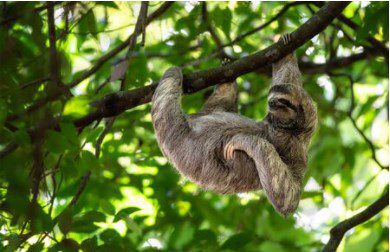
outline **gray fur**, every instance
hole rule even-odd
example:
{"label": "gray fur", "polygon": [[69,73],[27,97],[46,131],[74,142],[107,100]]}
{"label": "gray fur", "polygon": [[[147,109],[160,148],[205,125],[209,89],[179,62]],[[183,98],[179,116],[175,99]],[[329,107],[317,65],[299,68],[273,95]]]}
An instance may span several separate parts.
{"label": "gray fur", "polygon": [[[311,98],[302,87],[301,77],[295,57],[290,55],[273,65],[273,85],[269,94],[269,104],[273,106],[264,120],[259,122],[237,114],[237,86],[235,82],[219,85],[212,95],[208,99],[204,107],[198,114],[190,115],[184,115],[180,104],[182,92],[182,74],[180,69],[176,67],[170,68],[163,76],[156,90],[152,100],[152,119],[159,145],[163,153],[180,173],[203,188],[221,193],[236,193],[264,189],[267,196],[277,211],[285,215],[294,211],[299,203],[303,177],[307,166],[307,155],[310,138],[316,126],[317,118],[316,109]],[[296,107],[296,111],[286,107],[280,101],[286,102],[286,100]],[[228,157],[229,150],[234,152],[233,156]]]}

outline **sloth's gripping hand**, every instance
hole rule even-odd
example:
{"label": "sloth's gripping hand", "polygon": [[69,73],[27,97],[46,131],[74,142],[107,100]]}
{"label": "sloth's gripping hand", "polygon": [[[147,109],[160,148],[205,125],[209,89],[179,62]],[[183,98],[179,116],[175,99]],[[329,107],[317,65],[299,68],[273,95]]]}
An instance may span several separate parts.
{"label": "sloth's gripping hand", "polygon": [[302,182],[294,177],[293,176],[289,168],[281,159],[274,146],[264,139],[254,135],[237,134],[224,146],[224,156],[227,160],[234,159],[234,150],[240,150],[246,152],[248,156],[254,160],[257,169],[261,184],[266,193],[267,197],[278,212],[285,216],[295,211],[299,202]]}

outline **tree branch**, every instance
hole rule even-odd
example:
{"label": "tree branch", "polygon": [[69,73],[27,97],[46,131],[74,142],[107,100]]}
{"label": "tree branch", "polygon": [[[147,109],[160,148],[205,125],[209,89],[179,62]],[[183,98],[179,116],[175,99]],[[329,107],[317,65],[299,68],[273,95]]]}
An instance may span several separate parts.
{"label": "tree branch", "polygon": [[[325,29],[337,15],[339,15],[350,2],[330,2],[321,8],[314,16],[292,33],[292,41],[288,46],[284,46],[280,41],[263,50],[248,56],[242,58],[228,65],[206,70],[196,72],[184,75],[183,82],[183,88],[185,93],[192,93],[220,83],[231,81],[244,74],[255,71],[271,63],[275,62],[295,50],[316,35]],[[156,80],[150,85],[124,92],[120,92],[108,95],[95,103],[99,108],[86,116],[75,121],[75,125],[82,128],[88,125],[94,121],[106,117],[116,116],[124,111],[146,103],[150,101],[158,82]]]}
{"label": "tree branch", "polygon": [[[350,2],[330,2],[324,6],[311,18],[291,34],[292,41],[287,47],[280,42],[274,44],[263,50],[248,56],[242,58],[230,64],[207,70],[200,71],[184,75],[183,86],[185,93],[192,93],[220,83],[231,81],[244,74],[255,71],[278,60],[292,52],[322,31],[331,23],[333,19],[339,15],[342,11]],[[128,109],[150,102],[151,99],[158,82],[155,81],[150,85],[128,91],[123,91],[111,94],[106,96],[102,99],[95,102],[97,109],[89,114],[74,121],[75,126],[81,130],[96,120],[117,115]],[[170,6],[162,6],[148,17],[149,21],[161,15]],[[0,150],[0,157],[5,155]],[[58,123],[54,123],[52,127],[58,126]],[[107,59],[108,55],[101,57]],[[113,56],[112,50],[109,55]],[[119,49],[113,49],[114,52]],[[17,149],[13,146],[13,150]]]}
{"label": "tree branch", "polygon": [[[127,54],[127,60],[125,66],[127,70],[130,63],[131,53],[136,45],[137,38],[137,34],[142,33],[142,38],[141,45],[145,44],[145,32],[146,34],[145,24],[147,16],[148,6],[148,2],[142,1],[140,11],[136,22],[134,35],[129,42],[129,48]],[[115,121],[116,117],[112,117],[107,120],[106,124],[104,129],[99,136],[95,144],[95,155],[98,159],[100,154],[101,145],[106,135],[112,127]],[[125,87],[126,71],[121,71],[124,73],[121,77],[121,85],[120,89],[122,92]],[[117,67],[123,67],[122,64]]]}
{"label": "tree branch", "polygon": [[354,227],[363,223],[370,219],[381,211],[387,206],[389,205],[389,193],[388,188],[385,193],[377,200],[360,213],[350,218],[345,220],[338,224],[330,230],[330,238],[323,250],[325,252],[335,251],[341,242],[346,232]]}

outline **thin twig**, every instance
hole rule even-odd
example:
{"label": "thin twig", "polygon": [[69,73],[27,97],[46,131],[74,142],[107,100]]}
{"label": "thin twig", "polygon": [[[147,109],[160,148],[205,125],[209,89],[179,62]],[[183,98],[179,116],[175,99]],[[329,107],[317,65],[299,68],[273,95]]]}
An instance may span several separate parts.
{"label": "thin twig", "polygon": [[37,7],[33,9],[23,11],[23,13],[19,14],[18,12],[15,16],[11,17],[10,17],[0,22],[0,26],[9,24],[13,22],[24,15],[24,14],[28,14],[32,12],[33,13],[38,13],[42,11],[47,9],[48,7],[52,7],[54,6],[63,3],[60,1],[58,2],[49,2],[43,5],[44,6]]}
{"label": "thin twig", "polygon": [[78,189],[73,197],[71,201],[67,207],[68,208],[69,208],[75,205],[79,199],[86,186],[87,183],[91,175],[91,171],[89,171],[83,176]]}
{"label": "thin twig", "polygon": [[369,179],[366,183],[362,189],[358,190],[358,191],[354,198],[352,199],[351,204],[351,209],[354,209],[354,205],[356,201],[361,195],[368,187],[378,176],[381,173],[377,173]]}
{"label": "thin twig", "polygon": [[99,158],[100,154],[101,145],[106,135],[110,130],[112,127],[115,120],[115,117],[111,118],[109,118],[107,119],[105,127],[99,136],[95,144],[95,154],[96,158]]}
{"label": "thin twig", "polygon": [[[135,36],[140,34],[135,31],[127,40],[123,42],[115,48],[110,51],[106,54],[99,58],[93,66],[78,77],[65,86],[69,89],[74,87],[98,71],[105,63],[111,59],[120,52],[127,47],[131,39]],[[36,101],[35,103],[25,109],[27,110],[21,114],[17,115],[11,115],[7,117],[7,121],[12,121],[19,118],[23,114],[26,114],[34,111],[40,108],[45,105],[49,102],[56,100],[62,96],[63,92],[57,91],[52,94],[45,97]],[[148,16],[147,20],[145,25],[149,25],[153,20],[159,17],[168,9],[172,6],[173,2],[164,2],[158,9]]]}
{"label": "thin twig", "polygon": [[363,211],[357,214],[352,217],[341,222],[334,227],[330,231],[330,238],[323,250],[325,252],[335,251],[341,242],[346,232],[354,227],[363,223],[370,219],[376,215],[386,207],[388,206],[389,202],[389,193],[388,188],[385,193],[377,200]]}
{"label": "thin twig", "polygon": [[342,73],[333,73],[329,72],[328,74],[331,76],[341,77],[345,77],[348,79],[350,87],[350,93],[351,91],[350,98],[350,105],[348,113],[348,117],[350,120],[352,124],[355,129],[367,144],[371,152],[371,156],[374,161],[377,165],[383,169],[389,169],[389,167],[381,164],[378,159],[376,155],[376,147],[375,147],[373,142],[369,139],[363,131],[363,130],[359,128],[357,124],[356,119],[354,119],[353,114],[355,107],[354,83],[354,81],[351,75],[350,74]]}
{"label": "thin twig", "polygon": [[50,48],[49,46],[50,58],[50,78],[54,85],[58,87],[60,86],[60,77],[59,68],[60,70],[59,59],[57,54],[56,43],[56,34],[54,16],[54,6],[48,6],[47,12],[48,20],[48,28],[49,42]]}
{"label": "thin twig", "polygon": [[[136,44],[137,35],[141,33],[145,33],[146,30],[140,31],[146,27],[144,26],[147,15],[148,2],[142,2],[141,5],[140,13],[138,17],[134,33],[129,42],[129,47],[128,54],[133,50]],[[109,132],[115,121],[115,117],[108,119],[105,127],[103,131],[100,135],[95,145],[95,155],[98,159],[99,157],[101,145],[104,139],[106,134]],[[91,175],[91,171],[88,171],[83,177],[78,190],[67,207],[71,207],[75,205],[83,191]],[[126,75],[125,73],[122,82],[123,83]],[[123,89],[125,85],[121,85],[121,89]]]}

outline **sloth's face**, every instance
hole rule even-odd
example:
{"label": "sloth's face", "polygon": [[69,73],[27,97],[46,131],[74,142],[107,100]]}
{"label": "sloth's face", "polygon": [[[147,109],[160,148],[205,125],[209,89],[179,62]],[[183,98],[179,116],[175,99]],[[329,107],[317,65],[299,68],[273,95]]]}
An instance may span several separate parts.
{"label": "sloth's face", "polygon": [[268,105],[269,111],[268,118],[272,125],[275,127],[293,131],[299,133],[314,130],[317,121],[316,110],[310,97],[302,87],[294,85],[276,85],[271,88],[268,97]]}

